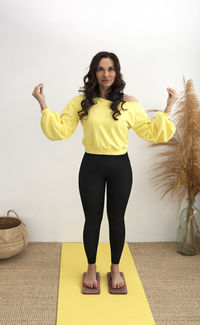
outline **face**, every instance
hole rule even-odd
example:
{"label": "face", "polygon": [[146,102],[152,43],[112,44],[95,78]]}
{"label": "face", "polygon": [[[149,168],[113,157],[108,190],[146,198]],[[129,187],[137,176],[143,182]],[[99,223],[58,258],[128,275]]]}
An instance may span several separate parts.
{"label": "face", "polygon": [[98,83],[101,88],[106,89],[110,87],[113,83],[115,79],[116,73],[113,60],[109,58],[102,58],[99,62],[97,69],[96,75]]}

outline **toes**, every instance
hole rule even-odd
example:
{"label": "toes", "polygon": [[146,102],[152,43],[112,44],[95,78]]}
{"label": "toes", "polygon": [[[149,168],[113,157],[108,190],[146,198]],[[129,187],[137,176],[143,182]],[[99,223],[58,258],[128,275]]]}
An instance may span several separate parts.
{"label": "toes", "polygon": [[91,287],[90,283],[86,283],[86,286],[90,288]]}
{"label": "toes", "polygon": [[113,289],[114,288],[118,288],[118,283],[114,284],[112,284]]}
{"label": "toes", "polygon": [[121,284],[117,283],[116,285],[112,285],[112,288],[121,288],[125,285],[123,284]]}
{"label": "toes", "polygon": [[84,283],[86,287],[93,288],[98,288],[98,284],[96,283],[90,284],[92,283]]}

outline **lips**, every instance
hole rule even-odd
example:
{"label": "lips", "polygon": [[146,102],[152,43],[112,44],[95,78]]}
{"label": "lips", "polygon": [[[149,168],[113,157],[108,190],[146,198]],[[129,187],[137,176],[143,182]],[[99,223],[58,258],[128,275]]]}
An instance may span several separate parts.
{"label": "lips", "polygon": [[109,80],[102,80],[105,81],[111,81]]}

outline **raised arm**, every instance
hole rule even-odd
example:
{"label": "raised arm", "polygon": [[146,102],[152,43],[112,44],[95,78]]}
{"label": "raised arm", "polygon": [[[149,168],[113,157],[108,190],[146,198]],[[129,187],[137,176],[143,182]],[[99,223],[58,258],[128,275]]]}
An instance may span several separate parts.
{"label": "raised arm", "polygon": [[33,90],[32,94],[40,104],[42,116],[41,119],[41,127],[43,132],[49,139],[53,141],[57,140],[61,140],[69,138],[73,133],[77,127],[79,120],[77,100],[78,96],[73,97],[70,101],[64,108],[60,116],[59,116],[57,112],[51,112],[47,106],[45,101],[45,97],[43,87],[44,89],[44,84],[40,83]]}
{"label": "raised arm", "polygon": [[79,122],[79,118],[77,110],[76,100],[76,96],[70,100],[70,101],[64,108],[60,116],[59,116],[57,112],[51,112],[48,107],[42,109],[42,106],[41,109],[42,116],[41,119],[41,128],[43,132],[46,136],[49,139],[53,141],[66,139],[70,137],[74,132],[77,127]]}
{"label": "raised arm", "polygon": [[154,120],[151,120],[144,108],[139,102],[129,102],[130,109],[129,107],[130,126],[136,133],[140,137],[145,140],[150,142],[157,143],[166,142],[170,140],[174,134],[176,130],[175,125],[169,119],[169,114],[162,111],[157,111]]}

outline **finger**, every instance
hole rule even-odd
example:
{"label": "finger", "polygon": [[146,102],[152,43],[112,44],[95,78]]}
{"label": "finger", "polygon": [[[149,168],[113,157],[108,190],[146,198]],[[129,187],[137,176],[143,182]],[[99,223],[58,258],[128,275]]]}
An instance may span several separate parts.
{"label": "finger", "polygon": [[168,94],[171,96],[175,96],[176,94],[176,93],[172,91],[168,91]]}
{"label": "finger", "polygon": [[35,87],[33,92],[36,93],[38,93],[39,87],[37,86]]}
{"label": "finger", "polygon": [[175,90],[171,88],[166,88],[172,92],[177,92]]}
{"label": "finger", "polygon": [[38,84],[34,89],[35,90],[40,89],[38,88],[42,88],[40,87],[45,85],[42,83]]}
{"label": "finger", "polygon": [[43,86],[37,86],[36,89],[36,93],[39,93],[43,91]]}

